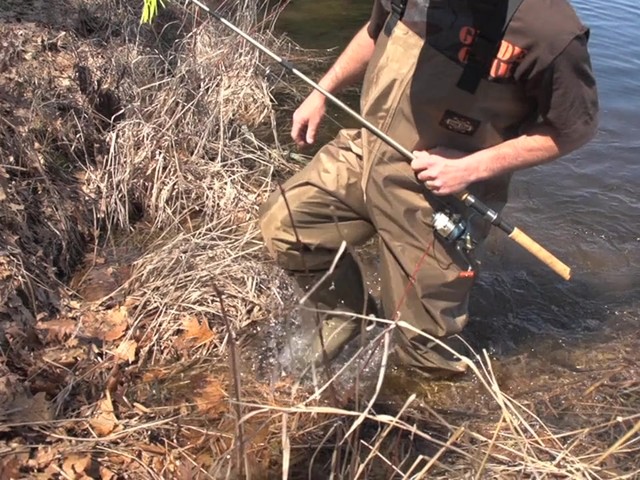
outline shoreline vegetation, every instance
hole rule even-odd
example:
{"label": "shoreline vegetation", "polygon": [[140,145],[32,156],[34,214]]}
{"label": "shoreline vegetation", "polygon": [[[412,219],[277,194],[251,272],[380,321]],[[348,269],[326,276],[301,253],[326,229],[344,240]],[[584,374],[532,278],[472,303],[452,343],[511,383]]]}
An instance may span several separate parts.
{"label": "shoreline vegetation", "polygon": [[[640,365],[635,334],[575,350],[589,368],[574,368],[528,379],[525,364],[516,380],[502,374],[483,351],[468,361],[472,371],[464,382],[421,382],[387,368],[381,353],[365,378],[339,379],[339,365],[301,385],[295,374],[264,380],[244,350],[251,337],[267,336],[266,329],[289,315],[296,301],[290,281],[265,255],[256,222],[258,208],[266,196],[301,165],[288,154],[287,119],[296,101],[288,83],[257,51],[196,10],[169,3],[150,25],[140,25],[140,0],[0,0],[0,454],[0,478],[50,479],[387,478],[484,478],[587,479],[639,478],[640,472]],[[294,62],[310,65],[317,60],[273,32],[277,10],[265,17],[254,0],[226,2],[223,15]],[[383,351],[393,325],[383,323],[376,336]]]}

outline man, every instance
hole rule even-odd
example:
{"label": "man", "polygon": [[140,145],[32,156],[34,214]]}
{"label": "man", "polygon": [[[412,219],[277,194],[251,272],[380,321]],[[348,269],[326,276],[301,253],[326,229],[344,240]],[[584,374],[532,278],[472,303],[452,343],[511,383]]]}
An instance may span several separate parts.
{"label": "man", "polygon": [[[461,330],[468,321],[467,303],[474,276],[470,252],[458,242],[449,243],[434,232],[433,213],[462,216],[476,245],[486,237],[489,226],[450,195],[468,189],[498,211],[506,203],[509,178],[514,171],[551,161],[581,146],[594,135],[597,125],[597,94],[587,49],[588,32],[566,0],[376,0],[370,21],[359,31],[319,84],[334,94],[364,76],[360,113],[403,146],[415,151],[412,163],[366,130],[342,130],[334,140],[322,148],[307,166],[284,185],[285,196],[276,191],[262,208],[261,226],[268,249],[281,266],[293,273],[306,290],[328,270],[342,241],[358,246],[377,233],[379,237],[382,306],[386,318],[403,319],[416,329],[396,329],[395,358],[431,377],[464,372],[464,364],[428,339],[429,335],[444,341]],[[344,344],[360,332],[362,315],[347,315],[343,313],[379,314],[368,295],[356,260],[346,253],[332,273],[308,298],[323,313],[314,346],[314,360],[333,358]],[[313,91],[294,114],[292,136],[299,146],[312,144],[325,109],[326,97]]]}

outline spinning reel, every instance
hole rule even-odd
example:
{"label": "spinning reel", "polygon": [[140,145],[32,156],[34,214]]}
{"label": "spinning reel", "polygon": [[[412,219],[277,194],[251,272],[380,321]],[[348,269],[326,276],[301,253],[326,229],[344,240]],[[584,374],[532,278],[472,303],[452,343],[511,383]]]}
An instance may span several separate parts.
{"label": "spinning reel", "polygon": [[435,212],[432,217],[434,233],[446,243],[454,246],[468,266],[467,271],[472,273],[478,263],[471,258],[471,253],[476,246],[476,242],[473,239],[468,227],[468,221],[459,214],[447,212]]}

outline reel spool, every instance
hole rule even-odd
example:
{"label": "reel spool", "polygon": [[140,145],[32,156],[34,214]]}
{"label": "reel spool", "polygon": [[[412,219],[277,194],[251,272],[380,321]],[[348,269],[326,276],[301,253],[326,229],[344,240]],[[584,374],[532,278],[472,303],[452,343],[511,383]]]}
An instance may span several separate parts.
{"label": "reel spool", "polygon": [[467,225],[463,218],[459,215],[450,215],[444,212],[437,212],[433,214],[433,227],[436,233],[444,240],[448,243],[454,243],[463,238],[467,232]]}

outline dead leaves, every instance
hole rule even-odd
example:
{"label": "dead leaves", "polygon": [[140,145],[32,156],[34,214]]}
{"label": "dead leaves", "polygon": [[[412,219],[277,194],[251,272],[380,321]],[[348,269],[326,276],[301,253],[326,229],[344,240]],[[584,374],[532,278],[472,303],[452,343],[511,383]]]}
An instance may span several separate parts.
{"label": "dead leaves", "polygon": [[46,344],[49,343],[64,343],[76,333],[78,329],[78,323],[73,319],[67,317],[63,317],[53,320],[43,321],[39,321],[36,326],[37,330],[44,334],[43,342]]}
{"label": "dead leaves", "polygon": [[88,454],[81,455],[77,454],[72,454],[65,459],[62,466],[62,470],[65,474],[67,478],[71,478],[81,480],[92,478],[85,474],[92,464],[92,457]]}
{"label": "dead leaves", "polygon": [[5,412],[7,416],[7,423],[16,424],[29,424],[46,422],[54,419],[54,410],[51,404],[47,401],[45,392],[40,392],[33,396],[27,392],[22,392],[15,396],[9,404]]}
{"label": "dead leaves", "polygon": [[100,464],[105,461],[109,463],[110,458],[95,459],[90,453],[65,451],[65,447],[74,449],[69,445],[56,448],[44,447],[33,449],[29,452],[29,448],[24,445],[2,445],[2,447],[17,448],[21,452],[0,456],[0,479],[5,480],[21,479],[48,480],[55,478],[63,478],[71,480],[113,480],[118,477],[107,466]]}
{"label": "dead leaves", "polygon": [[118,420],[115,414],[113,403],[109,392],[107,391],[104,398],[97,403],[95,416],[89,422],[92,428],[99,437],[104,437],[112,433],[118,425]]}
{"label": "dead leaves", "polygon": [[104,330],[104,334],[102,338],[106,341],[114,341],[122,337],[125,333],[128,327],[128,312],[125,306],[110,311],[105,315],[104,324],[106,327]]}
{"label": "dead leaves", "polygon": [[47,362],[53,365],[71,368],[76,365],[81,361],[88,359],[88,351],[86,347],[60,346],[62,347],[46,350],[41,357]]}
{"label": "dead leaves", "polygon": [[35,455],[33,455],[29,462],[29,466],[35,469],[43,469],[53,463],[55,458],[59,455],[59,453],[56,448],[50,447],[41,447],[36,450]]}
{"label": "dead leaves", "polygon": [[[91,325],[90,329],[92,336],[99,338],[108,343],[121,339],[127,332],[129,325],[129,315],[127,306],[122,306],[99,313],[87,312],[84,319],[87,322],[87,318],[91,321]],[[136,341],[131,339],[125,339],[120,342],[115,350],[110,349],[118,363],[122,363],[126,362],[131,363],[135,360],[138,345]]]}
{"label": "dead leaves", "polygon": [[0,202],[4,201],[7,198],[9,190],[9,185],[8,176],[5,169],[0,165]]}
{"label": "dead leaves", "polygon": [[126,362],[131,363],[136,359],[137,342],[133,340],[123,340],[113,354],[118,362]]}
{"label": "dead leaves", "polygon": [[127,307],[121,306],[110,310],[94,312],[90,310],[76,311],[67,316],[50,320],[38,321],[36,328],[44,345],[53,344],[57,346],[64,343],[76,346],[78,337],[88,339],[97,338],[109,343],[124,337],[129,325],[129,316]]}
{"label": "dead leaves", "polygon": [[75,480],[114,480],[117,476],[108,468],[98,463],[100,462],[87,453],[73,453],[64,458],[61,468],[57,466],[53,467],[58,473],[62,473],[64,478]]}
{"label": "dead leaves", "polygon": [[124,298],[123,292],[117,290],[131,277],[131,269],[129,265],[120,265],[116,263],[115,259],[108,260],[103,257],[93,257],[93,254],[84,269],[77,273],[69,284],[83,300],[87,302],[94,302],[98,304],[110,299],[112,301],[121,302]]}
{"label": "dead leaves", "polygon": [[216,415],[224,413],[228,410],[228,406],[226,398],[227,396],[225,387],[219,378],[211,377],[205,380],[205,382],[203,386],[196,391],[195,402],[197,408],[201,413],[209,415]]}
{"label": "dead leaves", "polygon": [[83,314],[82,318],[83,328],[87,334],[93,337],[101,339],[107,342],[111,342],[122,338],[125,334],[129,325],[129,314],[127,306],[120,306],[107,311],[94,312],[88,311]]}
{"label": "dead leaves", "polygon": [[200,320],[193,316],[183,318],[182,323],[182,327],[183,331],[177,343],[178,348],[184,349],[197,347],[216,341],[218,336],[215,331],[210,328],[206,319]]}
{"label": "dead leaves", "polygon": [[103,466],[101,466],[99,471],[101,480],[113,480],[116,478],[116,474],[109,469]]}
{"label": "dead leaves", "polygon": [[[103,347],[105,351],[112,353],[116,361],[120,363],[131,363],[135,361],[139,344],[127,334],[131,323],[129,312],[129,306],[124,305],[105,311],[99,311],[85,310],[77,312],[73,315],[52,320],[38,322],[38,329],[45,345],[55,344],[56,348],[61,348],[63,343],[65,350],[72,350],[88,342],[93,343],[97,338],[108,344],[119,341],[116,346],[110,345]],[[206,318],[199,318],[195,316],[186,316],[181,321],[179,335],[174,344],[177,348],[183,350],[195,348],[216,343],[219,337],[217,332],[210,327]],[[87,356],[78,354],[70,358],[61,358],[53,354],[53,360],[62,365],[70,367],[75,361]]]}
{"label": "dead leaves", "polygon": [[21,478],[20,469],[21,465],[23,465],[23,460],[17,455],[11,455],[0,458],[0,478],[9,480]]}

